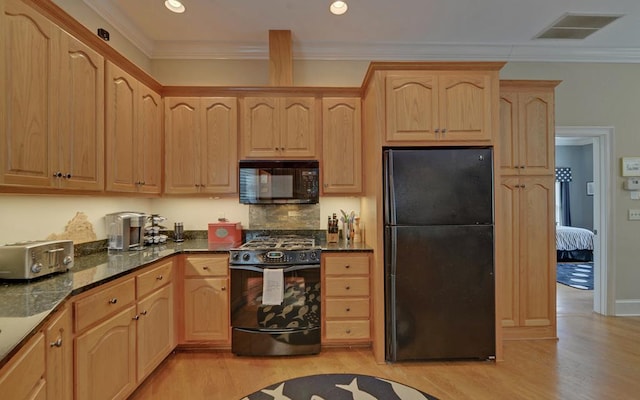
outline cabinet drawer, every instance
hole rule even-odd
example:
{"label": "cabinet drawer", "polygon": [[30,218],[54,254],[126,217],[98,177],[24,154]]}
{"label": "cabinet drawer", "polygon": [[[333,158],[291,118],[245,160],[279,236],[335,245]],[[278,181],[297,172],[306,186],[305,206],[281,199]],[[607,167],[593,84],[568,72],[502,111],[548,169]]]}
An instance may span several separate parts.
{"label": "cabinet drawer", "polygon": [[95,322],[105,317],[118,311],[135,300],[135,286],[134,279],[132,278],[105,289],[98,288],[96,293],[83,298],[74,303],[75,317],[75,328],[76,332],[83,330]]}
{"label": "cabinet drawer", "polygon": [[326,277],[326,286],[323,288],[325,296],[369,296],[369,277]]}
{"label": "cabinet drawer", "polygon": [[38,332],[0,371],[0,392],[5,399],[17,399],[38,398],[35,394],[44,392],[43,387],[45,380],[43,379],[45,372],[45,356],[44,335]]}
{"label": "cabinet drawer", "polygon": [[326,339],[368,339],[370,336],[370,325],[369,320],[359,320],[357,321],[326,321],[326,330],[325,335]]}
{"label": "cabinet drawer", "polygon": [[341,299],[327,298],[325,305],[325,314],[326,318],[369,318],[370,312],[370,304],[368,298],[349,299],[339,298]]}
{"label": "cabinet drawer", "polygon": [[137,296],[142,297],[160,287],[171,281],[173,276],[173,261],[166,261],[136,276],[136,282]]}
{"label": "cabinet drawer", "polygon": [[185,276],[227,276],[229,268],[228,265],[228,256],[224,256],[220,257],[187,257],[185,260]]}
{"label": "cabinet drawer", "polygon": [[369,274],[369,259],[367,255],[360,255],[358,256],[328,256],[324,260],[325,275],[365,275]]}

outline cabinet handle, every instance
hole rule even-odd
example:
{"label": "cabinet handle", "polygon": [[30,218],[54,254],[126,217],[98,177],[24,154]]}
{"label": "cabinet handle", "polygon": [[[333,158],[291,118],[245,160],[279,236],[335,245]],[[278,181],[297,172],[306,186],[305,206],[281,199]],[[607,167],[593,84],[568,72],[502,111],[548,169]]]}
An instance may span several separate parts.
{"label": "cabinet handle", "polygon": [[349,269],[350,267],[351,266],[347,264],[346,266],[345,264],[345,269]]}
{"label": "cabinet handle", "polygon": [[207,266],[203,266],[204,271],[205,270],[209,270],[209,267]]}
{"label": "cabinet handle", "polygon": [[108,302],[111,304],[116,304],[117,302],[117,298],[112,298],[111,300],[110,298]]}
{"label": "cabinet handle", "polygon": [[226,291],[226,287],[224,285],[222,288],[221,286],[221,291]]}
{"label": "cabinet handle", "polygon": [[139,321],[140,316],[139,314],[136,314],[132,319],[137,321],[138,319]]}
{"label": "cabinet handle", "polygon": [[160,275],[155,278],[159,281],[160,281],[164,278],[162,277],[164,276]]}
{"label": "cabinet handle", "polygon": [[63,342],[61,337],[54,342],[52,342],[50,343],[50,347],[61,347]]}
{"label": "cabinet handle", "polygon": [[141,315],[145,315],[146,316],[148,312],[146,311],[148,310],[143,310],[141,313]]}

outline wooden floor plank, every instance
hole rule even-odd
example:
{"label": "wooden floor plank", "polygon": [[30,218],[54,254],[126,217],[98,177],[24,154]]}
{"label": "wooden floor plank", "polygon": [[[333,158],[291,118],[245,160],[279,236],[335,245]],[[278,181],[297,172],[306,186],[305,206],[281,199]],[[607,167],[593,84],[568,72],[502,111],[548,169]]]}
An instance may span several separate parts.
{"label": "wooden floor plank", "polygon": [[369,349],[329,349],[316,356],[259,358],[238,357],[226,352],[179,352],[170,356],[130,398],[136,400],[172,400],[176,399],[239,400],[247,394],[274,383],[300,376],[327,373],[352,373],[373,375],[407,384],[442,399],[472,399],[477,400],[516,399],[559,399],[563,400],[638,399],[640,391],[640,317],[605,317],[592,312],[593,292],[573,289],[558,284],[558,341],[506,341],[504,348],[504,362],[418,362],[377,365]]}

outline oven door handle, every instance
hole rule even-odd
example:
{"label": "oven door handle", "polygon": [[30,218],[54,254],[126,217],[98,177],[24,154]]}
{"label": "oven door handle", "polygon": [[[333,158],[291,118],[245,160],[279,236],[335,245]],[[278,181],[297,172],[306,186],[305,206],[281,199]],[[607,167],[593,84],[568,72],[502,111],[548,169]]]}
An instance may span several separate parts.
{"label": "oven door handle", "polygon": [[[231,265],[229,268],[233,270],[245,270],[262,273],[266,269],[273,268],[271,267],[262,267],[250,265]],[[283,273],[285,273],[299,270],[318,269],[320,268],[320,264],[306,264],[304,265],[295,265],[283,268]]]}

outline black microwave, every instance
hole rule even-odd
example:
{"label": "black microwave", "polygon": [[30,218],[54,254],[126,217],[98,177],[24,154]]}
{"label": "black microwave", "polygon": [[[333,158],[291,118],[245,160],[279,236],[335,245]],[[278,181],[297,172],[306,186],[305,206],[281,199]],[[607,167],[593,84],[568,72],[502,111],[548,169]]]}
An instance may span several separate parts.
{"label": "black microwave", "polygon": [[240,160],[239,165],[239,199],[241,204],[316,204],[319,200],[319,163],[315,160],[281,160],[277,161],[265,160]]}

